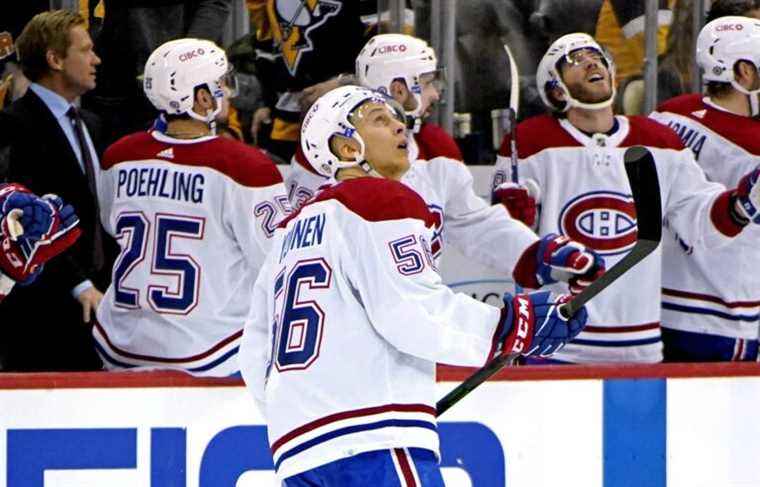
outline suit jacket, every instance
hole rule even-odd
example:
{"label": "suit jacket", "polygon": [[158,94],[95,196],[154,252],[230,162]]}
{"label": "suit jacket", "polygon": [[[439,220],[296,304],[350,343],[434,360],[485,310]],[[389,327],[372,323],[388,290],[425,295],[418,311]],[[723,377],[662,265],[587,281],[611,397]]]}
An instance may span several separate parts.
{"label": "suit jacket", "polygon": [[[91,368],[95,355],[89,335],[83,336],[81,332],[86,331],[81,318],[81,307],[71,293],[74,287],[87,279],[103,286],[95,266],[94,235],[95,225],[100,225],[96,211],[96,195],[92,194],[74,151],[60,126],[47,106],[31,89],[25,95],[0,113],[0,128],[10,146],[10,157],[7,180],[23,184],[38,195],[54,193],[73,206],[80,219],[82,235],[75,245],[46,264],[42,273],[34,283],[28,286],[16,286],[11,294],[0,306],[0,324],[12,323],[7,327],[0,326],[0,369],[19,370],[71,370]],[[81,112],[82,117],[98,154],[103,152],[97,147],[100,135],[96,116],[87,112]],[[36,356],[40,353],[48,355],[43,360]],[[72,361],[68,354],[78,354]]]}

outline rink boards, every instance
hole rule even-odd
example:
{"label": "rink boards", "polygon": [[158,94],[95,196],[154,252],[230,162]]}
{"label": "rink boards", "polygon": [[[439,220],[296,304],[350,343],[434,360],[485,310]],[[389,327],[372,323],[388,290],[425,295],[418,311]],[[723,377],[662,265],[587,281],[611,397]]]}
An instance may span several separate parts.
{"label": "rink boards", "polygon": [[[449,487],[489,486],[666,487],[748,487],[760,485],[760,421],[757,414],[760,401],[760,371],[757,364],[705,366],[562,367],[513,369],[490,381],[445,414],[439,421],[444,476]],[[0,487],[250,487],[275,485],[263,421],[239,381],[194,379],[180,374],[157,373],[0,375]],[[468,371],[441,370],[440,396],[459,382]]]}

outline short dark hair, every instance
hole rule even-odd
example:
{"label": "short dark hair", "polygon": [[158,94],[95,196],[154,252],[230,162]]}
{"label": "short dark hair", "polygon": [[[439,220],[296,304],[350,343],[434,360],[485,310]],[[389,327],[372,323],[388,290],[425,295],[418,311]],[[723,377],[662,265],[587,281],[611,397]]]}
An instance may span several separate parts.
{"label": "short dark hair", "polygon": [[751,10],[760,9],[760,0],[714,0],[711,4],[704,23],[708,23],[716,19],[727,16],[746,16]]}
{"label": "short dark hair", "polygon": [[64,58],[71,43],[70,30],[76,26],[86,26],[86,21],[79,13],[63,10],[54,10],[40,13],[34,16],[26,25],[16,41],[16,50],[23,73],[31,81],[36,82],[50,70],[47,60],[47,51],[52,50]]}

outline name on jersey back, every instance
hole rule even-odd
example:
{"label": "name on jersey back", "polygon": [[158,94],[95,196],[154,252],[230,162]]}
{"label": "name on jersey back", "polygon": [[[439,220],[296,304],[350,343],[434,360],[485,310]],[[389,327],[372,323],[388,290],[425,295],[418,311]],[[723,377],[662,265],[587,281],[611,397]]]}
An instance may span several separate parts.
{"label": "name on jersey back", "polygon": [[203,203],[205,179],[203,174],[173,170],[173,168],[151,167],[149,168],[126,168],[118,170],[117,181],[117,198],[126,197],[157,197],[195,203]]}
{"label": "name on jersey back", "polygon": [[282,262],[285,257],[291,250],[309,247],[316,245],[320,245],[322,241],[326,219],[323,213],[318,215],[296,220],[291,230],[288,232],[283,240],[279,262]]}

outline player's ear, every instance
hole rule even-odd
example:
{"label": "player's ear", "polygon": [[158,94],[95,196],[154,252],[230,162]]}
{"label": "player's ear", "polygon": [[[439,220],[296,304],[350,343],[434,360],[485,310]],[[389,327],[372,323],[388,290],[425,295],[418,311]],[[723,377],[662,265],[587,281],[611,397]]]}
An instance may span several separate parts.
{"label": "player's ear", "polygon": [[400,79],[398,79],[391,82],[390,89],[390,94],[394,100],[402,104],[406,101],[410,94],[405,82]]}
{"label": "player's ear", "polygon": [[348,161],[355,160],[357,155],[359,154],[360,149],[357,141],[351,138],[336,134],[332,136],[329,143],[331,151],[343,161]]}
{"label": "player's ear", "polygon": [[758,72],[756,67],[750,63],[745,61],[738,61],[734,67],[734,71],[737,82],[745,88],[748,89],[754,89],[757,84]]}
{"label": "player's ear", "polygon": [[[215,101],[209,90],[205,87],[200,87],[195,90],[194,110],[198,113],[206,113],[208,109],[213,109]],[[195,110],[197,108],[200,110]]]}

